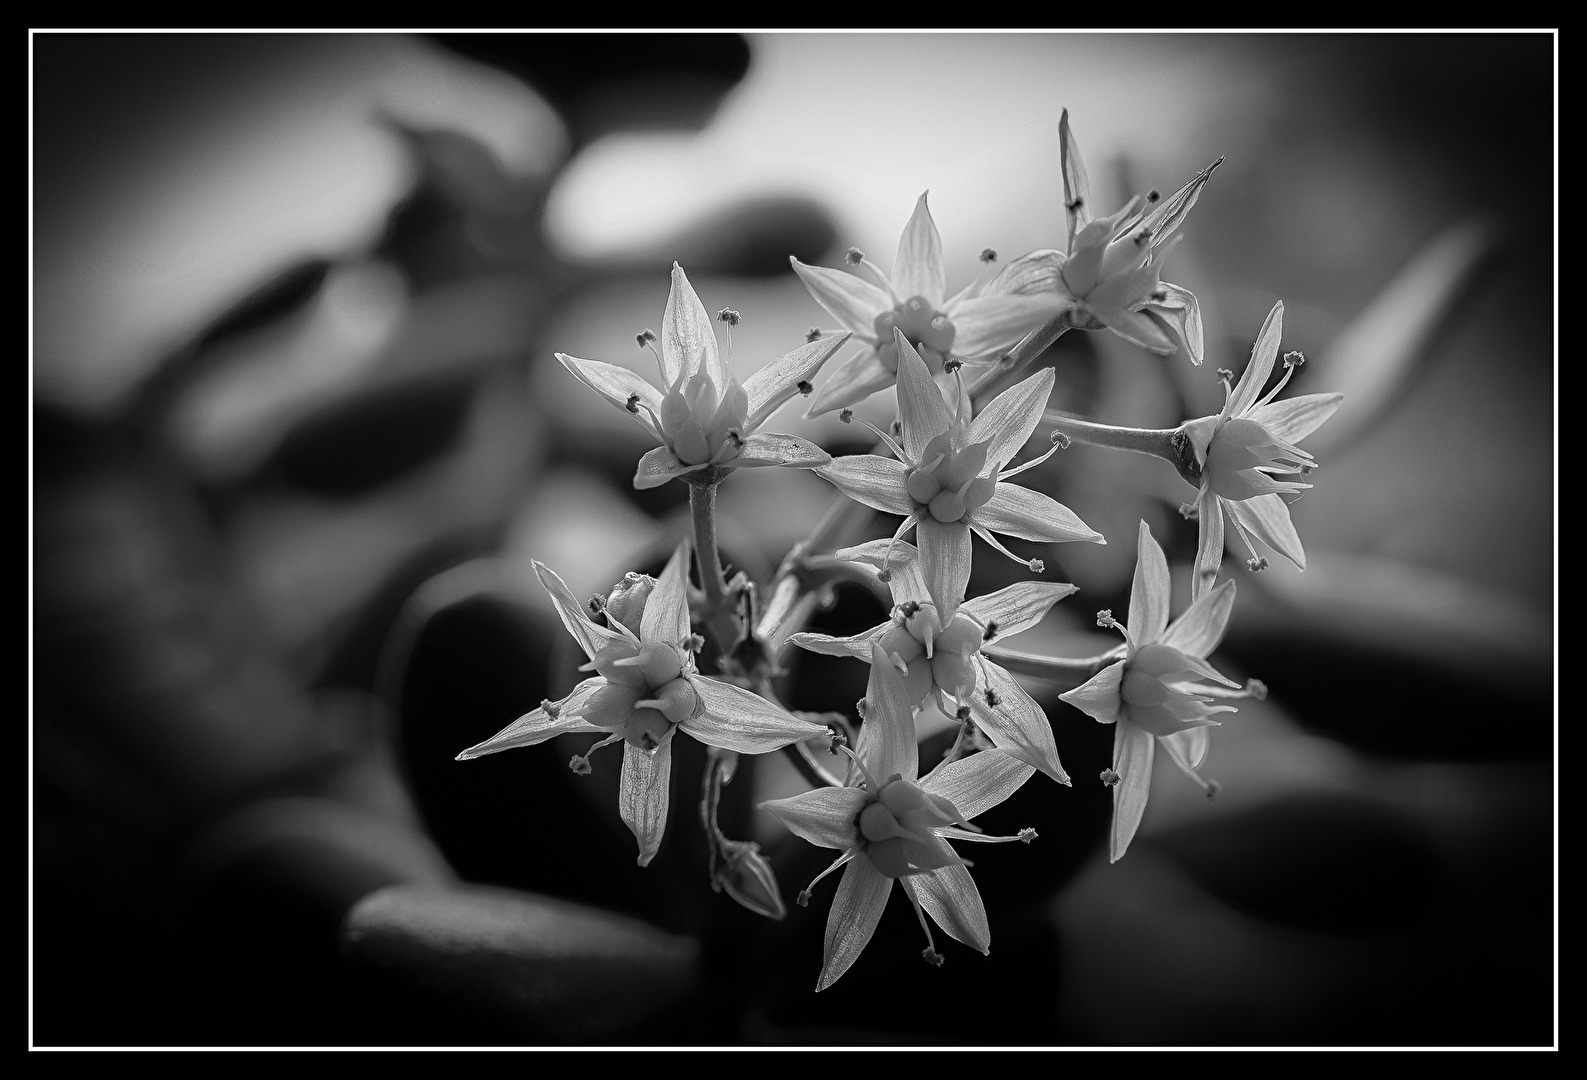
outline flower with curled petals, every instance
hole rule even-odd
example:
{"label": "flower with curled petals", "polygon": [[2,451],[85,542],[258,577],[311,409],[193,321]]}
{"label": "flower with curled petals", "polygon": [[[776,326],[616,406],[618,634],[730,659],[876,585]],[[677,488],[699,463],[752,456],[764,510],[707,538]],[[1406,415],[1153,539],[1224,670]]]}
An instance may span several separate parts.
{"label": "flower with curled petals", "polygon": [[1256,340],[1250,360],[1237,385],[1229,372],[1221,371],[1227,399],[1219,414],[1188,421],[1180,427],[1202,471],[1194,514],[1200,525],[1193,595],[1204,593],[1214,581],[1223,555],[1225,513],[1252,554],[1247,567],[1257,571],[1267,564],[1252,542],[1253,536],[1303,570],[1306,558],[1284,497],[1297,496],[1312,485],[1282,476],[1307,475],[1316,466],[1312,455],[1295,445],[1332,416],[1344,399],[1340,392],[1305,395],[1281,402],[1274,401],[1302,360],[1301,353],[1286,354],[1282,380],[1258,399],[1277,359],[1282,330],[1283,304],[1273,306]]}
{"label": "flower with curled petals", "polygon": [[1259,682],[1244,688],[1217,672],[1205,659],[1223,638],[1235,597],[1234,581],[1227,581],[1192,602],[1176,621],[1169,623],[1170,579],[1166,559],[1143,520],[1138,533],[1138,559],[1133,581],[1127,625],[1121,625],[1106,612],[1099,613],[1098,624],[1121,630],[1126,638],[1123,656],[1080,686],[1059,696],[1102,723],[1115,724],[1113,763],[1103,778],[1113,789],[1114,812],[1110,841],[1110,862],[1122,857],[1135,833],[1147,803],[1155,748],[1161,744],[1180,768],[1211,794],[1216,789],[1197,774],[1208,747],[1208,727],[1218,725],[1212,715],[1237,711],[1233,706],[1210,703],[1217,699],[1261,696]]}
{"label": "flower with curled petals", "polygon": [[589,772],[589,754],[611,743],[624,743],[618,810],[639,844],[638,865],[647,866],[659,848],[666,827],[673,736],[678,729],[703,743],[743,753],[766,753],[797,741],[827,735],[827,728],[798,718],[748,690],[696,673],[687,600],[689,549],[686,542],[678,547],[653,588],[625,592],[621,618],[616,605],[604,612],[605,624],[592,620],[558,575],[537,561],[532,564],[565,626],[590,660],[582,669],[597,672],[557,702],[547,701],[490,738],[458,754],[461,761],[513,748],[536,745],[560,734],[593,733],[606,736],[570,763],[576,773]]}
{"label": "flower with curled petals", "polygon": [[[937,966],[944,961],[934,946],[927,914],[947,935],[985,954],[990,950],[990,931],[983,902],[966,863],[947,841],[1002,842],[1034,840],[1034,829],[1011,836],[989,836],[967,824],[970,819],[1005,800],[1035,773],[1033,767],[992,748],[940,765],[924,778],[920,778],[913,711],[902,677],[876,645],[857,750],[848,751],[855,764],[849,783],[760,804],[796,835],[816,845],[839,850],[840,856],[810,884],[845,866],[829,915],[817,991],[829,987],[850,968],[873,936],[896,879],[901,884],[926,936],[925,960]],[[809,902],[809,887],[798,898],[802,906]]]}
{"label": "flower with curled petals", "polygon": [[[894,383],[899,362],[893,331],[901,331],[933,373],[940,373],[947,358],[973,362],[1007,348],[1057,313],[1063,304],[1055,297],[1036,294],[1019,296],[1009,289],[998,295],[983,295],[982,288],[989,274],[985,272],[969,285],[948,298],[941,239],[922,193],[902,234],[890,277],[856,249],[850,249],[848,263],[870,276],[808,265],[790,256],[791,265],[816,301],[866,347],[837,364],[805,415],[811,417],[855,404]],[[988,250],[982,257],[989,267],[996,254]]]}
{"label": "flower with curled petals", "polygon": [[834,554],[886,570],[894,604],[891,619],[856,635],[841,638],[812,632],[795,633],[789,641],[812,652],[872,661],[873,644],[902,675],[908,698],[917,710],[933,693],[943,714],[973,721],[997,748],[1067,786],[1071,783],[1059,760],[1051,727],[1044,711],[1010,673],[981,651],[985,647],[1037,625],[1057,601],[1077,591],[1072,584],[1040,581],[1020,582],[964,602],[944,629],[919,571],[915,549],[910,544],[876,541]]}
{"label": "flower with curled petals", "polygon": [[[875,509],[904,516],[894,540],[915,528],[922,578],[942,622],[949,625],[962,601],[969,578],[972,532],[1016,562],[1028,563],[1008,551],[992,534],[1000,533],[1036,542],[1106,541],[1066,507],[1042,493],[1006,481],[1045,459],[1045,455],[1014,468],[1005,467],[1027,442],[1041,418],[1055,379],[1051,369],[1043,369],[995,397],[971,420],[968,394],[961,391],[951,414],[927,366],[900,330],[893,330],[899,355],[897,389],[901,442],[877,432],[895,456],[859,455],[840,457],[815,471],[851,498]],[[1039,573],[1039,559],[1027,562]]]}
{"label": "flower with curled petals", "polygon": [[[630,415],[662,445],[642,456],[633,483],[637,489],[655,487],[675,477],[713,481],[731,469],[773,466],[815,469],[831,457],[812,442],[792,435],[760,432],[761,425],[793,395],[813,393],[812,378],[851,335],[846,332],[816,338],[772,361],[740,385],[719,349],[709,316],[679,265],[673,264],[671,287],[657,351],[655,334],[647,330],[638,339],[656,353],[663,389],[659,389],[627,367],[556,353],[557,359],[585,384]],[[737,322],[738,314],[726,308],[720,314],[724,322]]]}
{"label": "flower with curled petals", "polygon": [[1088,177],[1064,109],[1060,121],[1060,157],[1069,237],[1067,250],[1041,249],[1011,262],[985,287],[984,294],[1047,295],[1061,298],[1071,309],[1073,324],[1082,329],[1107,328],[1136,345],[1164,355],[1178,351],[1177,336],[1196,365],[1203,361],[1203,334],[1198,300],[1186,288],[1159,280],[1161,265],[1179,239],[1174,237],[1221,158],[1211,164],[1164,202],[1155,191],[1136,197],[1110,217],[1093,217]]}

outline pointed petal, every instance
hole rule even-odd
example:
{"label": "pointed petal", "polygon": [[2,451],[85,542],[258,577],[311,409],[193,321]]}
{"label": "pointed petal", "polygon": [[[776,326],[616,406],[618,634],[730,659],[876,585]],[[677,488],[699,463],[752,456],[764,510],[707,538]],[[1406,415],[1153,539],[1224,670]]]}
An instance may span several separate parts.
{"label": "pointed petal", "polygon": [[995,625],[995,632],[986,642],[1000,641],[1037,625],[1056,602],[1076,592],[1077,587],[1069,583],[1037,581],[1023,581],[966,601],[960,609],[990,629]]}
{"label": "pointed petal", "polygon": [[862,856],[852,860],[845,869],[834,898],[825,931],[823,965],[816,988],[818,992],[832,985],[854,962],[871,939],[891,893],[892,880],[881,874],[867,857]]}
{"label": "pointed petal", "polygon": [[1165,555],[1151,534],[1146,521],[1141,520],[1138,531],[1138,557],[1133,579],[1127,625],[1134,640],[1142,646],[1159,640],[1168,624],[1171,582]]}
{"label": "pointed petal", "polygon": [[896,327],[893,332],[899,358],[896,382],[899,418],[902,426],[903,447],[908,461],[913,465],[919,465],[926,445],[935,437],[949,431],[952,421],[943,397],[928,367],[902,333]]}
{"label": "pointed petal", "polygon": [[1270,403],[1252,410],[1247,416],[1262,425],[1278,439],[1294,444],[1312,433],[1334,414],[1343,402],[1344,395],[1340,393],[1324,393],[1302,396]]}
{"label": "pointed petal", "polygon": [[998,483],[991,500],[968,515],[969,520],[991,531],[1037,542],[1057,542],[1080,541],[1106,543],[1105,538],[1088,526],[1066,507],[1044,494],[1012,483]]}
{"label": "pointed petal", "polygon": [[1066,295],[1049,292],[1036,294],[987,294],[957,302],[947,314],[956,328],[952,348],[955,355],[974,357],[1003,350],[1013,346],[1028,333],[1047,322],[1071,302]]}
{"label": "pointed petal", "polygon": [[[556,352],[556,358],[577,378],[614,405],[630,415],[655,438],[659,441],[662,437],[651,415],[659,410],[662,394],[638,373],[627,368],[599,361],[583,359]],[[628,410],[628,402],[635,398],[651,412]]]}
{"label": "pointed petal", "polygon": [[678,544],[646,601],[641,619],[640,636],[642,641],[680,645],[692,633],[687,594],[691,546],[687,538]]}
{"label": "pointed petal", "polygon": [[1088,303],[1087,307],[1110,329],[1133,344],[1160,355],[1168,355],[1177,351],[1179,346],[1150,316],[1142,311],[1099,306]]}
{"label": "pointed petal", "polygon": [[867,686],[866,711],[855,750],[862,764],[879,783],[887,777],[897,773],[911,782],[918,777],[918,752],[914,719],[914,703],[903,681],[903,677],[877,643],[873,645],[870,674]]}
{"label": "pointed petal", "polygon": [[1116,725],[1113,768],[1120,778],[1113,788],[1114,813],[1110,838],[1110,862],[1115,862],[1123,856],[1137,830],[1148,799],[1156,738],[1148,732],[1127,721]]}
{"label": "pointed petal", "polygon": [[971,563],[971,529],[963,522],[943,523],[927,515],[916,525],[920,571],[943,625],[949,624],[963,600],[969,579]]}
{"label": "pointed petal", "polygon": [[895,380],[894,372],[884,366],[874,346],[868,346],[863,351],[853,354],[837,364],[829,371],[826,380],[817,388],[814,399],[804,415],[811,418],[836,410],[856,405],[877,391],[892,386]]}
{"label": "pointed petal", "polygon": [[1170,646],[1189,656],[1206,658],[1221,642],[1231,614],[1235,598],[1235,581],[1227,579],[1221,584],[1193,602],[1167,629],[1160,638],[1160,643]]}
{"label": "pointed petal", "polygon": [[982,899],[968,869],[961,865],[945,867],[923,874],[901,879],[906,890],[912,890],[918,903],[941,929],[951,937],[985,954],[989,953],[990,931],[986,913]]}
{"label": "pointed petal", "polygon": [[766,801],[759,804],[759,808],[771,814],[797,836],[820,847],[842,850],[858,845],[860,838],[855,822],[860,812],[872,797],[864,790],[854,787],[828,788],[814,789],[786,799]]}
{"label": "pointed petal", "polygon": [[913,213],[902,234],[890,278],[900,300],[907,300],[919,294],[936,306],[940,306],[946,295],[946,278],[940,237],[927,205],[927,193],[923,193],[918,199]]}
{"label": "pointed petal", "polygon": [[961,813],[963,821],[968,821],[1007,799],[1035,774],[1035,768],[997,749],[987,749],[954,761],[942,763],[920,783],[928,793],[946,798]]}
{"label": "pointed petal", "polygon": [[619,810],[621,819],[634,835],[639,846],[638,863],[642,867],[648,865],[659,849],[666,827],[670,790],[671,756],[671,739],[667,738],[655,751],[647,752],[625,742],[619,793]]}
{"label": "pointed petal", "polygon": [[1198,599],[1207,594],[1217,577],[1224,553],[1224,534],[1225,530],[1223,500],[1204,488],[1197,501],[1198,535],[1198,546],[1192,581],[1192,600]]}
{"label": "pointed petal", "polygon": [[989,466],[999,471],[1023,449],[1043,416],[1055,381],[1054,369],[1045,368],[1001,393],[983,408],[970,424],[964,437],[967,445],[988,441],[986,459]]}
{"label": "pointed petal", "polygon": [[580,716],[568,716],[566,712],[575,709],[607,682],[604,678],[597,676],[581,682],[568,697],[559,704],[559,716],[552,716],[542,707],[520,717],[489,738],[459,753],[455,760],[469,760],[508,749],[537,745],[558,735],[568,733],[588,733],[602,730],[586,722]]}
{"label": "pointed petal", "polygon": [[1204,760],[1210,745],[1210,726],[1199,726],[1189,728],[1160,738],[1160,745],[1180,769],[1196,779],[1198,783],[1202,782],[1196,770]]}
{"label": "pointed petal", "polygon": [[788,639],[794,645],[819,654],[859,659],[869,663],[871,658],[871,644],[888,631],[894,624],[890,620],[850,637],[836,637],[824,634],[809,632],[796,633]]}
{"label": "pointed petal", "polygon": [[1199,366],[1204,362],[1204,332],[1198,299],[1187,289],[1169,282],[1159,282],[1166,299],[1152,302],[1147,309],[1170,325],[1183,342],[1192,363]]}
{"label": "pointed petal", "polygon": [[879,510],[908,517],[916,508],[905,487],[907,468],[901,461],[876,455],[851,455],[833,459],[831,463],[815,471],[855,501]]}
{"label": "pointed petal", "polygon": [[[1068,785],[1070,780],[1059,759],[1050,723],[1045,713],[1008,671],[982,658],[978,658],[978,686],[970,704],[974,720],[998,749],[1046,774],[1060,784]],[[999,703],[995,708],[987,703],[986,690],[994,693]]]}
{"label": "pointed petal", "polygon": [[663,322],[661,349],[663,369],[670,382],[676,381],[681,371],[686,380],[698,371],[704,370],[719,394],[727,385],[727,371],[719,353],[713,327],[704,306],[688,281],[680,265],[674,262],[671,274],[672,282]]}
{"label": "pointed petal", "polygon": [[1226,501],[1226,505],[1237,521],[1269,547],[1292,562],[1300,569],[1305,569],[1305,554],[1300,540],[1294,528],[1288,506],[1277,493],[1268,493],[1240,501]]}
{"label": "pointed petal", "polygon": [[1068,250],[1073,250],[1074,239],[1092,219],[1089,182],[1077,142],[1071,132],[1066,107],[1061,113],[1059,129],[1060,159],[1063,181],[1065,206],[1069,240]]}
{"label": "pointed petal", "polygon": [[1266,319],[1253,347],[1251,358],[1236,387],[1226,408],[1233,416],[1243,416],[1257,400],[1270,375],[1277,356],[1282,334],[1283,303],[1279,301],[1275,303]]}
{"label": "pointed petal", "polygon": [[750,690],[718,680],[698,675],[689,675],[687,680],[699,696],[702,711],[678,725],[683,731],[699,741],[726,749],[753,754],[766,753],[802,740],[826,736],[830,733],[826,727],[797,717]]}
{"label": "pointed petal", "polygon": [[1193,178],[1155,208],[1141,222],[1142,227],[1150,229],[1152,234],[1151,244],[1154,248],[1170,239],[1181,225],[1196,202],[1203,188],[1223,159],[1219,158],[1201,171]]}
{"label": "pointed petal", "polygon": [[662,446],[649,451],[640,458],[632,484],[636,490],[643,490],[659,486],[674,478],[706,467],[705,463],[690,465],[682,463],[669,447]]}
{"label": "pointed petal", "polygon": [[1052,293],[1064,298],[1070,297],[1062,276],[1062,270],[1067,258],[1066,253],[1052,249],[1038,249],[1012,260],[998,272],[982,291],[982,295],[1014,294],[1027,295]]}
{"label": "pointed petal", "polygon": [[797,436],[778,433],[758,432],[747,437],[738,457],[726,463],[739,468],[746,468],[778,466],[811,469],[830,464],[833,460],[829,454],[811,441]]}
{"label": "pointed petal", "polygon": [[616,631],[592,622],[586,614],[585,605],[576,599],[561,578],[545,564],[532,560],[534,571],[549,595],[564,626],[577,642],[588,658],[592,659],[599,650],[609,645],[630,640]]}
{"label": "pointed petal", "polygon": [[745,431],[755,431],[782,405],[799,392],[799,383],[811,381],[833,355],[853,337],[850,331],[827,335],[807,343],[775,359],[747,378],[743,384],[748,403],[748,414],[745,424]]}
{"label": "pointed petal", "polygon": [[814,299],[845,328],[869,340],[876,334],[875,321],[878,316],[893,309],[895,301],[885,290],[853,274],[829,268],[804,264],[796,258],[790,257],[792,267]]}
{"label": "pointed petal", "polygon": [[1080,686],[1059,695],[1060,699],[1074,706],[1102,723],[1115,723],[1122,718],[1122,705],[1121,690],[1125,663],[1121,660],[1107,667]]}

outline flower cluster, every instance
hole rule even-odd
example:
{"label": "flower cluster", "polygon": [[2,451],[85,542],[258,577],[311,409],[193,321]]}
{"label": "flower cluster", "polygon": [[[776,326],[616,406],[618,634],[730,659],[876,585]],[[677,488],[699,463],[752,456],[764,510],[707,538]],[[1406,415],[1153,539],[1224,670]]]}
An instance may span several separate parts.
{"label": "flower cluster", "polygon": [[[1117,428],[1052,411],[1055,370],[1045,365],[1013,381],[1063,331],[1107,329],[1151,352],[1204,358],[1198,298],[1159,276],[1217,160],[1165,200],[1152,191],[1104,218],[1092,215],[1090,186],[1065,111],[1059,122],[1059,162],[1069,233],[1065,248],[1032,250],[998,270],[990,250],[972,281],[950,295],[942,242],[922,194],[904,230],[890,275],[852,248],[844,271],[790,260],[798,279],[842,329],[810,337],[740,382],[703,302],[675,264],[660,331],[636,335],[658,364],[659,385],[624,365],[556,354],[573,375],[635,420],[658,445],[639,459],[633,486],[647,489],[679,478],[689,486],[692,526],[658,579],[632,573],[586,607],[548,566],[533,568],[593,674],[457,756],[464,760],[565,736],[596,735],[570,762],[584,774],[596,749],[623,744],[618,814],[636,838],[640,866],[657,858],[667,826],[673,745],[679,730],[706,747],[702,807],[712,889],[771,919],[787,915],[769,851],[730,836],[718,817],[720,792],[744,756],[785,751],[811,783],[809,791],[759,805],[795,837],[839,853],[819,879],[841,868],[815,989],[827,989],[858,961],[898,881],[926,933],[925,959],[942,964],[931,927],[984,954],[992,942],[986,907],[955,844],[1034,840],[1034,830],[990,837],[971,822],[1041,772],[1063,788],[1073,783],[1058,757],[1063,726],[1086,717],[1115,728],[1113,761],[1098,779],[1114,791],[1110,859],[1122,858],[1142,823],[1157,746],[1210,795],[1217,786],[1201,777],[1212,728],[1263,687],[1229,679],[1210,662],[1232,617],[1237,586],[1220,573],[1226,518],[1251,549],[1250,570],[1265,567],[1253,540],[1305,568],[1287,502],[1305,491],[1315,460],[1297,445],[1341,405],[1338,393],[1275,401],[1300,359],[1287,354],[1284,380],[1262,394],[1278,356],[1283,305],[1274,306],[1240,381],[1223,369],[1224,409],[1162,432]],[[1121,632],[1124,644],[1088,658],[1012,652],[1003,641],[1036,626],[1077,586],[1045,579],[1046,559],[1013,553],[1004,538],[1036,546],[1107,540],[1044,490],[1039,467],[1073,439],[1164,457],[1198,490],[1185,512],[1200,523],[1187,608],[1170,620],[1171,569],[1143,520],[1126,623],[1102,611],[1097,624]],[[766,583],[728,576],[716,551],[714,492],[739,469],[777,466],[811,470],[838,493],[832,510]],[[781,705],[779,650],[787,645],[869,664],[867,691],[854,716],[798,713]],[[811,398],[806,417],[834,412],[873,431],[874,452],[834,457],[806,438],[761,429],[794,396]],[[856,579],[891,601],[886,620],[843,638],[803,630],[803,621],[834,583]],[[980,595],[970,595],[975,540],[1026,567],[1032,577]],[[897,420],[878,427],[857,418],[850,406],[889,389]],[[951,746],[923,762],[923,730],[957,724]],[[709,638],[721,670],[702,674],[695,656]],[[1045,706],[1030,680],[1061,684]],[[1037,452],[1027,450],[1042,425],[1057,429]],[[738,311],[721,309],[729,346]],[[898,520],[890,532],[874,523],[878,512]],[[829,363],[850,342],[860,349]]]}

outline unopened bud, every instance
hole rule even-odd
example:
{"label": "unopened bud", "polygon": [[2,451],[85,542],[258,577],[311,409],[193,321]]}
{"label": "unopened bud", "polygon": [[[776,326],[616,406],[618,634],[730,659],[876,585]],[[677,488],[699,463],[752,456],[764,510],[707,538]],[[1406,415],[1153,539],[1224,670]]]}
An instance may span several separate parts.
{"label": "unopened bud", "polygon": [[960,722],[968,722],[971,718],[971,711],[968,705],[961,705],[956,709],[955,718]]}
{"label": "unopened bud", "polygon": [[1221,790],[1221,784],[1216,781],[1208,781],[1206,786],[1205,795],[1208,800],[1214,799]]}
{"label": "unopened bud", "polygon": [[631,413],[637,414],[639,411],[641,398],[637,393],[630,395],[625,404],[625,409]]}
{"label": "unopened bud", "polygon": [[645,604],[657,582],[655,578],[635,572],[629,572],[613,588],[601,604],[601,609],[596,608],[598,597],[592,597],[590,603],[592,613],[599,614],[603,609],[609,624],[620,623],[634,634],[639,636]]}
{"label": "unopened bud", "polygon": [[713,883],[749,911],[779,921],[787,915],[772,867],[753,842],[741,841],[727,841],[723,848],[723,859],[717,869]]}

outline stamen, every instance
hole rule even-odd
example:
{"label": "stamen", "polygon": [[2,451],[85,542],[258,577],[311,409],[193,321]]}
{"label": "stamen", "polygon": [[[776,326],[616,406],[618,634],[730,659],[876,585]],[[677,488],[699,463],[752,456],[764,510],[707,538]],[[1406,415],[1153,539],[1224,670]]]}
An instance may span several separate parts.
{"label": "stamen", "polygon": [[945,373],[953,374],[959,372],[963,365],[963,361],[957,358],[949,357],[943,361],[943,369]]}
{"label": "stamen", "polygon": [[1267,568],[1269,564],[1266,558],[1259,556],[1254,556],[1247,560],[1246,566],[1248,571],[1254,573],[1259,572]]}
{"label": "stamen", "polygon": [[638,414],[641,400],[639,394],[631,394],[625,404],[625,409],[631,413]]}
{"label": "stamen", "polygon": [[998,625],[995,620],[988,622],[983,632],[982,639],[983,642],[991,642],[996,637],[998,630]]}
{"label": "stamen", "polygon": [[1040,560],[1027,559],[1016,555],[1009,550],[986,529],[972,523],[972,530],[996,551],[1015,562],[1041,573],[1040,568],[1033,567],[1031,563],[1040,563]]}
{"label": "stamen", "polygon": [[852,246],[845,252],[845,261],[851,265],[858,265],[862,263],[865,257],[862,251],[856,247]]}
{"label": "stamen", "polygon": [[[841,749],[859,768],[864,781],[862,785],[869,791],[874,794],[880,791],[882,785],[878,784],[875,779],[855,752],[845,745]],[[860,705],[864,704],[863,699]]]}
{"label": "stamen", "polygon": [[1299,351],[1292,351],[1285,354],[1283,358],[1284,373],[1279,381],[1253,408],[1261,407],[1271,402],[1284,387],[1293,375],[1295,370],[1305,362],[1305,356]]}
{"label": "stamen", "polygon": [[924,508],[918,508],[904,520],[895,533],[884,552],[883,561],[883,570],[878,573],[879,580],[890,583],[892,575],[888,568],[893,564],[893,553],[895,548],[901,541],[902,536],[919,522],[928,511]]}
{"label": "stamen", "polygon": [[550,718],[555,719],[561,714],[561,705],[549,699],[543,699],[540,707]]}
{"label": "stamen", "polygon": [[848,264],[866,272],[872,279],[886,291],[896,305],[898,298],[885,274],[856,247],[850,247],[845,254],[845,260]]}
{"label": "stamen", "polygon": [[1036,829],[1028,827],[1020,829],[1017,835],[1017,839],[1022,842],[1028,844],[1037,838],[1038,834]]}
{"label": "stamen", "polygon": [[873,432],[886,445],[896,458],[902,461],[905,457],[904,451],[891,436],[864,418],[856,416],[852,408],[845,408],[839,411],[839,421],[846,424],[856,422]]}
{"label": "stamen", "polygon": [[[866,719],[867,715],[867,700],[862,698],[857,701],[855,706],[857,714],[862,721]],[[840,749],[847,749],[846,745]]]}
{"label": "stamen", "polygon": [[829,753],[834,756],[838,755],[841,749],[847,747],[847,738],[845,734],[830,726],[828,730],[830,734],[829,749]]}
{"label": "stamen", "polygon": [[812,327],[806,331],[806,339],[807,343],[812,343],[819,339],[822,335],[821,329],[817,327]]}
{"label": "stamen", "polygon": [[650,329],[646,328],[636,335],[636,340],[639,347],[644,348],[650,343],[656,341],[656,335]]}
{"label": "stamen", "polygon": [[587,756],[575,755],[569,760],[569,768],[574,774],[584,776],[590,775],[592,771],[592,767]]}
{"label": "stamen", "polygon": [[989,688],[984,691],[984,696],[989,706],[993,708],[998,707],[1001,702],[1000,698],[993,689]]}
{"label": "stamen", "polygon": [[1114,618],[1110,609],[1102,609],[1097,612],[1096,617],[1096,624],[1099,628],[1110,629],[1117,629],[1122,630],[1123,626]]}
{"label": "stamen", "polygon": [[1033,558],[1028,561],[1028,566],[1032,573],[1039,574],[1043,573],[1045,569],[1044,561],[1038,558]]}
{"label": "stamen", "polygon": [[1256,700],[1260,701],[1266,699],[1268,691],[1266,684],[1261,680],[1254,678],[1248,678],[1245,687],[1245,694]]}
{"label": "stamen", "polygon": [[1145,197],[1148,204],[1153,204],[1160,200],[1161,197],[1160,192],[1156,189],[1151,189],[1146,195]]}
{"label": "stamen", "polygon": [[907,622],[920,612],[921,606],[919,602],[911,600],[898,605],[894,609],[894,618],[902,624]]}
{"label": "stamen", "polygon": [[1109,767],[1100,772],[1100,779],[1103,785],[1109,787],[1115,787],[1122,779],[1119,773]]}
{"label": "stamen", "polygon": [[716,317],[730,327],[737,326],[741,321],[741,314],[735,310],[730,308],[724,308],[719,310]]}
{"label": "stamen", "polygon": [[968,705],[960,705],[955,712],[955,719],[962,723],[967,722],[971,719],[971,711]]}
{"label": "stamen", "polygon": [[813,392],[814,388],[812,383],[807,380],[800,380],[796,385],[798,392],[804,396],[810,396]]}
{"label": "stamen", "polygon": [[681,642],[687,650],[693,653],[698,653],[704,648],[706,641],[704,637],[699,634],[692,633]]}
{"label": "stamen", "polygon": [[1056,431],[1051,435],[1051,446],[1046,452],[1014,468],[1001,471],[996,479],[1001,482],[1043,463],[1059,451],[1065,449],[1072,445],[1072,441],[1067,434]]}
{"label": "stamen", "polygon": [[1076,211],[1084,205],[1085,201],[1082,197],[1077,197],[1065,204],[1066,210],[1070,212]]}
{"label": "stamen", "polygon": [[1178,506],[1178,511],[1184,520],[1191,521],[1199,520],[1199,506],[1195,503],[1185,503]]}
{"label": "stamen", "polygon": [[857,847],[843,853],[832,864],[813,879],[809,884],[796,898],[796,903],[802,907],[806,907],[811,899],[814,886],[821,880],[853,859],[861,849]]}
{"label": "stamen", "polygon": [[606,605],[606,601],[604,597],[599,594],[592,594],[587,602],[592,615],[599,616],[605,611]]}
{"label": "stamen", "polygon": [[927,946],[922,953],[923,959],[934,967],[941,967],[945,959],[934,949],[934,942],[930,926],[919,900],[915,888],[906,882],[905,893],[911,903],[921,927],[926,936]]}
{"label": "stamen", "polygon": [[987,263],[995,262],[998,257],[997,251],[989,247],[981,252],[979,256],[980,262]]}

